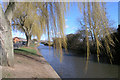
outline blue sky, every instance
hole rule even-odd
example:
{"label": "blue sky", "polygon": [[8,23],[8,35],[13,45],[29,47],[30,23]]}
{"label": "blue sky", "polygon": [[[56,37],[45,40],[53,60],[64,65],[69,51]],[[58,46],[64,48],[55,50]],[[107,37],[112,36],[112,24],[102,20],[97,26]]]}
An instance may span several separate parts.
{"label": "blue sky", "polygon": [[[77,19],[79,18],[82,19],[80,12],[77,6],[75,6],[77,5],[73,6],[70,8],[70,12],[67,14],[66,19],[66,26],[67,24],[66,34],[75,33],[78,28],[79,30],[80,26]],[[113,20],[115,22],[113,27],[117,28],[118,22],[118,3],[116,2],[110,2],[106,4],[107,10],[108,15],[110,20]]]}
{"label": "blue sky", "polygon": [[[72,6],[70,6],[70,11],[66,14],[65,19],[66,23],[66,27],[65,34],[75,33],[77,30],[78,29],[80,29],[79,23],[77,19],[79,18],[80,20],[82,17],[79,10],[77,5],[76,4]],[[118,2],[107,2],[106,6],[107,8],[107,12],[110,20],[113,20],[115,22],[113,27],[117,29],[118,21]],[[15,36],[25,38],[25,35],[24,34],[19,32],[20,31],[14,31],[12,32],[13,36],[13,37],[17,37]],[[46,39],[45,35],[44,37],[43,35],[41,39],[43,40]],[[120,25],[120,22],[119,23]]]}

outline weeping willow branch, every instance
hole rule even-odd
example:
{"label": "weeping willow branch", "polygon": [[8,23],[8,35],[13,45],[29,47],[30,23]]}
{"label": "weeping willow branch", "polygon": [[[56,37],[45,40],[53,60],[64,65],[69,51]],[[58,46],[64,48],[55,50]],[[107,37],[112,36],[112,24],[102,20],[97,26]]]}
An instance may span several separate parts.
{"label": "weeping willow branch", "polygon": [[113,57],[111,51],[110,46],[114,46],[114,42],[110,35],[109,26],[108,18],[107,17],[105,5],[107,3],[99,2],[82,2],[84,3],[79,3],[78,7],[79,5],[84,6],[80,8],[80,12],[83,13],[84,23],[83,21],[84,25],[84,26],[86,30],[86,34],[87,48],[87,61],[88,61],[90,53],[89,48],[89,40],[88,36],[89,38],[88,32],[90,32],[91,33],[92,41],[95,41],[95,45],[97,49],[97,53],[96,51],[97,54],[98,61],[99,63],[99,55],[101,52],[101,50],[99,49],[104,48],[103,45],[100,40],[101,39],[102,39],[103,37],[104,41],[106,52],[108,55],[110,59],[111,64],[112,63]]}

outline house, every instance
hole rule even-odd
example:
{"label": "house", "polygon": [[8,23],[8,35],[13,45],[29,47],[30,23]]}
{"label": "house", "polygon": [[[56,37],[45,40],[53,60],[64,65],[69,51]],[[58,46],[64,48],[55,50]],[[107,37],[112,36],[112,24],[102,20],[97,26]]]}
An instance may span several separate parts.
{"label": "house", "polygon": [[21,42],[26,42],[27,40],[23,38],[15,37],[14,36],[13,41],[14,43]]}

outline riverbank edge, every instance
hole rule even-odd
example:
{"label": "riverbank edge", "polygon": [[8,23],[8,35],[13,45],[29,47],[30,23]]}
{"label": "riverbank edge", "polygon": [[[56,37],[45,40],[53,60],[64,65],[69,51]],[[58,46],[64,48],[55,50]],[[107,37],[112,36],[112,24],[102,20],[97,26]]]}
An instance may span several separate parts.
{"label": "riverbank edge", "polygon": [[35,48],[37,52],[37,54],[42,56],[47,63],[48,63],[51,68],[52,69],[53,69],[53,72],[56,73],[57,77],[58,75],[58,80],[62,80],[62,79],[58,74],[48,62],[47,61],[39,51],[38,46],[39,48],[40,44],[41,43],[37,44]]}
{"label": "riverbank edge", "polygon": [[37,54],[40,54],[49,65],[48,66],[52,69],[53,69],[53,72],[57,75],[59,79],[61,79],[59,75],[58,74],[48,62],[47,61],[39,51],[37,47],[39,46],[36,47],[37,51]]}
{"label": "riverbank edge", "polygon": [[[60,80],[62,79],[60,77],[57,73],[47,61],[42,55],[39,51],[37,47],[40,45],[38,45],[33,48],[34,49],[38,52],[35,53],[43,58],[41,59],[42,61],[40,62],[44,61],[42,62],[46,61],[48,65],[47,66],[48,67],[44,67],[48,69],[47,70],[52,69],[49,71],[53,71],[51,73],[55,74],[53,75],[55,76],[51,75],[52,76],[48,78],[54,78],[55,79],[56,78]],[[5,68],[9,68],[11,67],[2,66],[2,69]],[[31,55],[33,56],[37,58],[37,56],[35,55]],[[44,65],[46,66],[47,65],[43,64]],[[30,48],[29,46],[28,48]],[[31,64],[30,66],[32,66]],[[46,72],[48,71],[44,71]],[[44,73],[43,75],[45,75]],[[4,78],[3,76],[2,78]],[[9,78],[8,76],[7,78]],[[44,78],[43,76],[42,78]],[[31,47],[31,49],[32,49],[32,48]],[[15,54],[16,54],[16,53],[15,52]],[[2,71],[3,71],[4,70],[2,70]],[[3,74],[2,73],[2,75],[3,75]],[[5,76],[5,78],[6,78],[6,77]],[[11,78],[11,77],[10,76],[10,78]],[[14,78],[14,77],[13,76],[13,78]],[[21,78],[21,77],[20,76],[20,78]],[[45,76],[45,78],[46,78],[46,77]]]}

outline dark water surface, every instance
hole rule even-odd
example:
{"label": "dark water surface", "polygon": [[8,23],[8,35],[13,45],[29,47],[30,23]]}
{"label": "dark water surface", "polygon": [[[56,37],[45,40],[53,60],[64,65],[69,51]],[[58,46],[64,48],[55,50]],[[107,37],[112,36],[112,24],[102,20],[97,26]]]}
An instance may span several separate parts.
{"label": "dark water surface", "polygon": [[47,61],[53,68],[58,74],[61,78],[118,78],[118,66],[116,65],[107,64],[103,63],[98,63],[94,61],[93,56],[91,56],[89,61],[88,68],[87,72],[85,72],[86,57],[83,57],[83,56],[82,52],[81,54],[77,54],[77,53],[72,51],[68,51],[69,54],[65,54],[67,53],[63,50],[63,58],[61,64],[60,61],[59,57],[56,56],[58,55],[53,53],[55,53],[54,48],[51,47],[50,50],[48,46],[45,46],[41,44],[40,45],[38,48],[40,52]]}

